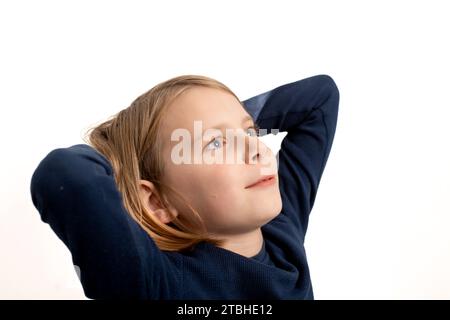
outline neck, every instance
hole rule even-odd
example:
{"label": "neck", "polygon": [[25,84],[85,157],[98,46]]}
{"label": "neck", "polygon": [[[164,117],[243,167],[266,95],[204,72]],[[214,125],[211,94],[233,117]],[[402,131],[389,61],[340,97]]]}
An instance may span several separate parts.
{"label": "neck", "polygon": [[236,253],[249,258],[254,256],[258,254],[262,248],[263,242],[263,238],[261,228],[258,228],[247,233],[232,235],[226,235],[224,244],[219,247]]}

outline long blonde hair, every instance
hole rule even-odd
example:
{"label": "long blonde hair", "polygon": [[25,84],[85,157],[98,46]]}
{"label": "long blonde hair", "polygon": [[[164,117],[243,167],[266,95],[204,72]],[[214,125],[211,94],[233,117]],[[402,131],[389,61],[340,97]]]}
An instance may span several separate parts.
{"label": "long blonde hair", "polygon": [[[192,248],[197,244],[204,241],[218,245],[222,244],[224,240],[212,237],[206,230],[203,221],[197,211],[186,201],[182,195],[173,188],[161,182],[165,160],[162,156],[162,142],[160,126],[167,108],[180,94],[195,86],[214,88],[226,91],[239,99],[226,85],[214,79],[205,76],[195,75],[182,75],[165,81],[158,84],[135,99],[130,106],[117,113],[104,122],[88,129],[83,140],[103,155],[109,160],[114,172],[114,178],[123,199],[124,206],[128,212],[152,238],[161,250],[172,251],[179,251]],[[193,215],[188,215],[181,213],[168,224],[162,222],[146,209],[139,196],[137,182],[141,179],[152,182],[160,195],[158,199],[165,209],[170,206],[164,196],[170,193],[180,198],[190,209]]]}

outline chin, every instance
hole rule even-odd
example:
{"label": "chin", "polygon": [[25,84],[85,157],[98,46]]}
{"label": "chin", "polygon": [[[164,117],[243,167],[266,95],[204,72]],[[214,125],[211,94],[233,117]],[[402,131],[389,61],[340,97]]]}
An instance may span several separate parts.
{"label": "chin", "polygon": [[282,201],[281,196],[277,196],[279,197],[273,197],[275,198],[271,201],[269,206],[271,207],[271,215],[273,218],[279,215],[282,210]]}
{"label": "chin", "polygon": [[273,210],[267,211],[263,214],[265,215],[261,215],[262,224],[261,226],[266,224],[278,216],[281,212],[281,206],[273,206],[275,207],[271,208]]}
{"label": "chin", "polygon": [[278,216],[281,212],[281,207],[279,210],[275,210],[273,214],[271,216],[270,220],[272,220]]}

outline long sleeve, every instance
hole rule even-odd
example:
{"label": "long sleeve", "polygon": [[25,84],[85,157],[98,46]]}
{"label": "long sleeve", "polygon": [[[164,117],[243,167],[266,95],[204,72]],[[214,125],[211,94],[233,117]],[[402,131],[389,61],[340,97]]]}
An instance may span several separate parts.
{"label": "long sleeve", "polygon": [[111,165],[103,156],[90,146],[82,144],[53,150],[40,162],[31,179],[31,194],[33,203],[41,215],[41,220],[49,225],[71,252],[73,263],[80,271],[80,278],[86,297],[93,299],[108,299],[112,298],[131,299],[150,299],[159,298],[162,283],[170,277],[168,261],[151,238],[132,218],[125,209],[114,179]]}
{"label": "long sleeve", "polygon": [[309,215],[314,203],[320,180],[329,156],[335,133],[338,115],[339,91],[333,79],[327,75],[318,75],[280,86],[243,101],[243,105],[259,126],[270,134],[272,129],[288,133],[282,142],[278,157],[278,168],[280,189],[283,205],[283,213],[289,216],[304,238],[308,225]]}

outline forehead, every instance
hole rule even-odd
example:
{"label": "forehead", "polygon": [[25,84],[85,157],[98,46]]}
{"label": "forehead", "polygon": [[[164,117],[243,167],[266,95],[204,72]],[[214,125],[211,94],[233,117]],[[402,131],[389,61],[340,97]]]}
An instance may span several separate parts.
{"label": "forehead", "polygon": [[241,126],[242,118],[248,114],[234,95],[219,89],[199,87],[195,87],[187,90],[174,100],[169,106],[162,123],[163,136],[165,141],[170,141],[170,136],[173,130],[181,128],[188,129],[193,135],[194,129],[194,121],[202,121],[202,128],[205,129],[220,123],[228,123],[231,128],[237,128]]}

